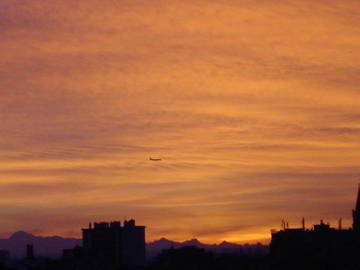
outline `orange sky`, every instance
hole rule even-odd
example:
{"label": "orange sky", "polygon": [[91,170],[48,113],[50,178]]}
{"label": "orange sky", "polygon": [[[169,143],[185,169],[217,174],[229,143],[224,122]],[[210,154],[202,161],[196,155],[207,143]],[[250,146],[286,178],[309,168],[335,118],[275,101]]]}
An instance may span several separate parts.
{"label": "orange sky", "polygon": [[[153,240],[163,236],[176,240],[183,240],[194,237],[206,242],[233,241],[253,241],[270,237],[270,228],[279,228],[283,218],[289,220],[290,225],[299,226],[302,216],[306,218],[309,226],[321,218],[334,222],[342,216],[345,226],[350,226],[358,179],[360,175],[360,67],[360,2],[356,0],[343,1],[283,0],[252,1],[248,0],[168,0],[90,0],[84,1],[62,0],[1,0],[0,5],[0,180],[0,231],[2,236],[19,229],[45,235],[80,236],[80,228],[93,221],[133,218],[147,226],[147,240]],[[149,156],[163,157],[161,162],[148,162]]]}

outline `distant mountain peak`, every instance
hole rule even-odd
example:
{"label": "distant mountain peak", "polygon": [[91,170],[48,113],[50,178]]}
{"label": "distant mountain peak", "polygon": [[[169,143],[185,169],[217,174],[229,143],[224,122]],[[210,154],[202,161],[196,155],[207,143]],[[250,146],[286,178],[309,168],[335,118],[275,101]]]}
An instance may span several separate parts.
{"label": "distant mountain peak", "polygon": [[31,234],[24,231],[18,231],[14,233],[9,237],[9,239],[16,240],[25,240],[29,239],[34,238],[34,235]]}
{"label": "distant mountain peak", "polygon": [[164,242],[172,242],[172,241],[164,237],[161,238],[157,241]]}
{"label": "distant mountain peak", "polygon": [[174,243],[173,241],[163,237],[161,238],[153,241],[148,243],[148,244],[155,245],[165,245]]}
{"label": "distant mountain peak", "polygon": [[7,239],[0,239],[0,249],[4,249],[9,250],[12,257],[15,258],[23,258],[25,255],[25,249],[27,244],[33,244],[36,251],[36,254],[42,257],[57,258],[61,256],[63,249],[67,249],[75,247],[77,245],[81,245],[81,239],[69,238],[64,238],[57,236],[44,237],[40,236],[36,236],[32,234],[25,231],[18,231],[14,233]]}
{"label": "distant mountain peak", "polygon": [[185,244],[192,245],[197,245],[201,244],[199,240],[195,238],[193,238],[193,239],[185,241],[186,242],[182,242]]}

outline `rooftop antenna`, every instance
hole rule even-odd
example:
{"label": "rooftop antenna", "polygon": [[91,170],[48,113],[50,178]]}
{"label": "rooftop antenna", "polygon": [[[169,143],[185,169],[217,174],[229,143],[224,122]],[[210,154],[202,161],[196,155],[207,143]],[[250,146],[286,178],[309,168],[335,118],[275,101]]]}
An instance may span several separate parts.
{"label": "rooftop antenna", "polygon": [[302,229],[305,230],[305,219],[303,216],[302,221]]}
{"label": "rooftop antenna", "polygon": [[339,219],[338,228],[340,230],[342,230],[342,218]]}

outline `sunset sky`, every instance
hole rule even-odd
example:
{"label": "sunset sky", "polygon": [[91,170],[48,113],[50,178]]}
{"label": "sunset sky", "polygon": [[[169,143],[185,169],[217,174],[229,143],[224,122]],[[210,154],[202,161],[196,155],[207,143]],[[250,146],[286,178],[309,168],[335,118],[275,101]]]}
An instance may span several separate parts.
{"label": "sunset sky", "polygon": [[[194,238],[210,243],[224,241],[242,242],[263,240],[270,237],[270,229],[279,229],[283,218],[293,226],[299,226],[304,216],[308,227],[322,218],[336,227],[338,218],[342,217],[344,226],[351,226],[351,210],[354,205],[360,174],[360,0],[333,0],[325,1],[303,0],[101,0],[0,0],[0,238],[18,230],[25,230],[38,235],[54,235],[80,237],[80,228],[93,221],[135,218],[139,224],[147,226],[147,241],[165,237],[178,241]],[[158,162],[149,161],[150,156],[163,158]]]}

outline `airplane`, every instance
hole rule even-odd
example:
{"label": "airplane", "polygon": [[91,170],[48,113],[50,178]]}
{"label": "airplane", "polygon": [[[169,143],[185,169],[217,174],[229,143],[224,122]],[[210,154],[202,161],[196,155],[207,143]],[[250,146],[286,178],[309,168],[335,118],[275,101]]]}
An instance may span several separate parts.
{"label": "airplane", "polygon": [[150,157],[149,160],[152,161],[160,161],[163,159],[159,158],[154,158]]}

